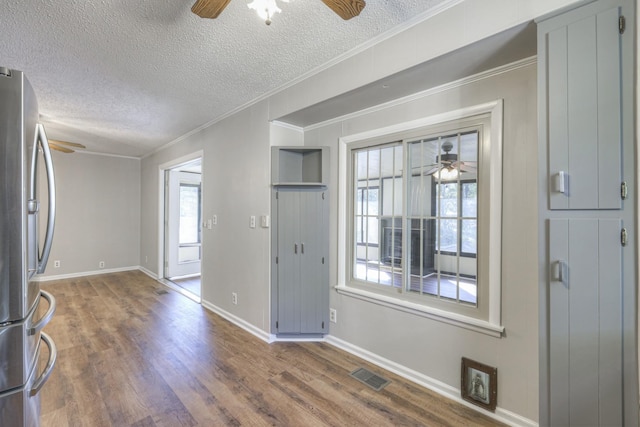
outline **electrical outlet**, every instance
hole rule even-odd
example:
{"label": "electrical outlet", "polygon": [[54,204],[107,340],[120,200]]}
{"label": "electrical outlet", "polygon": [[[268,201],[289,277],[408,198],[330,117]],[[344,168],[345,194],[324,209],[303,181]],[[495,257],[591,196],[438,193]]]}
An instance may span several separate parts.
{"label": "electrical outlet", "polygon": [[334,309],[330,309],[330,322],[335,323],[337,323],[337,311]]}
{"label": "electrical outlet", "polygon": [[250,216],[250,228],[256,228],[256,216]]}
{"label": "electrical outlet", "polygon": [[58,268],[62,265],[61,264],[60,260],[55,260],[54,263],[54,268]]}
{"label": "electrical outlet", "polygon": [[239,304],[238,303],[238,298],[237,293],[233,292],[235,293],[232,293],[232,303],[235,305]]}
{"label": "electrical outlet", "polygon": [[99,268],[105,268],[105,263],[104,261],[100,261],[99,264]]}

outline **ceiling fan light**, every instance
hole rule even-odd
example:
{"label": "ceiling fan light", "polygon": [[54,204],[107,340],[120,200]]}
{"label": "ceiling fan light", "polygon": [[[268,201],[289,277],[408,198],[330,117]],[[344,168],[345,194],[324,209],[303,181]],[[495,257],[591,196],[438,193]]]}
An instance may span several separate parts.
{"label": "ceiling fan light", "polygon": [[459,177],[459,172],[457,168],[452,168],[444,167],[436,174],[438,175],[438,179],[444,181],[450,181],[455,180]]}
{"label": "ceiling fan light", "polygon": [[251,9],[255,10],[259,17],[264,20],[267,25],[270,25],[272,16],[276,13],[280,13],[281,9],[277,5],[275,0],[253,0],[253,2],[246,5]]}

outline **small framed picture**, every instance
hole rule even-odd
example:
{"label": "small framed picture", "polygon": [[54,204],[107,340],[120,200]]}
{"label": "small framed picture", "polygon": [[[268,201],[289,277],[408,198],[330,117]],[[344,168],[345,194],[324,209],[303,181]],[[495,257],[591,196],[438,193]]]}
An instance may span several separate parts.
{"label": "small framed picture", "polygon": [[490,411],[495,412],[497,401],[497,369],[463,357],[461,369],[461,393],[463,399]]}

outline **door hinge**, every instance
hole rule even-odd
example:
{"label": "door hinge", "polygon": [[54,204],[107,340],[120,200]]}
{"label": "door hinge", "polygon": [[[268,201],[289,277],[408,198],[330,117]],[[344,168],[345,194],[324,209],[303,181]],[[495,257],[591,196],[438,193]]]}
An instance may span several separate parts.
{"label": "door hinge", "polygon": [[276,329],[278,329],[279,325],[278,321],[276,321]]}
{"label": "door hinge", "polygon": [[325,323],[326,322],[322,321],[322,325],[321,326],[323,330],[325,327]]}
{"label": "door hinge", "polygon": [[326,258],[322,257],[322,262],[323,266],[325,263],[325,259]]}
{"label": "door hinge", "polygon": [[276,264],[280,263],[279,262],[279,259],[277,255],[276,257]]}
{"label": "door hinge", "polygon": [[622,228],[620,236],[621,242],[621,244],[623,247],[627,245],[628,237],[626,228]]}
{"label": "door hinge", "polygon": [[278,200],[279,196],[279,194],[276,190],[275,197],[276,195],[276,200]]}
{"label": "door hinge", "polygon": [[322,195],[322,199],[325,200],[325,194],[323,191]]}
{"label": "door hinge", "polygon": [[625,32],[626,26],[626,20],[624,16],[620,16],[618,22],[618,26],[619,34],[623,34]]}
{"label": "door hinge", "polygon": [[621,185],[621,199],[625,201],[628,195],[628,187],[626,182],[622,182]]}

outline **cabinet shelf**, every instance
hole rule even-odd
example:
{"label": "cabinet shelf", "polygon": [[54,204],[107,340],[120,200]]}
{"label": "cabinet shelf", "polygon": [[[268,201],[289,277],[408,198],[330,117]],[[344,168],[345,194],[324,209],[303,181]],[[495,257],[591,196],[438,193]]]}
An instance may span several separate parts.
{"label": "cabinet shelf", "polygon": [[324,186],[328,184],[329,147],[295,147],[272,147],[272,177],[271,181],[273,186],[295,186],[299,187]]}

